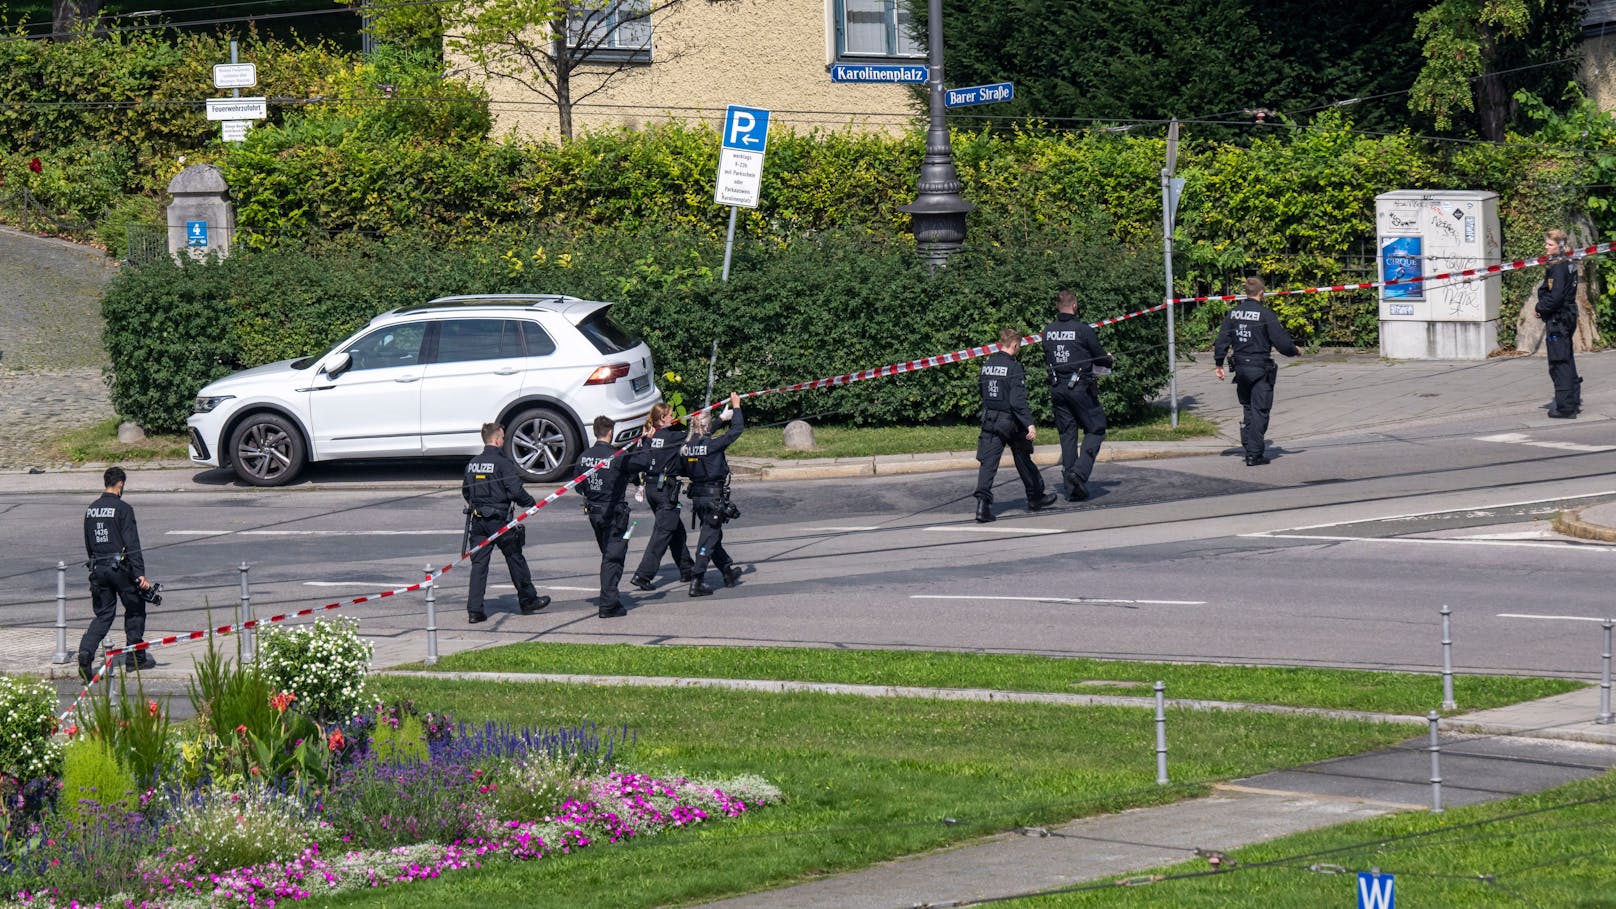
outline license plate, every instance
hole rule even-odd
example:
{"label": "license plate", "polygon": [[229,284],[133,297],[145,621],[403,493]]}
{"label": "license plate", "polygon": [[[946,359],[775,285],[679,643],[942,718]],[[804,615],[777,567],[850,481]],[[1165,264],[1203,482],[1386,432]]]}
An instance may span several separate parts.
{"label": "license plate", "polygon": [[634,393],[639,394],[646,392],[649,389],[651,381],[649,375],[633,378],[631,382]]}

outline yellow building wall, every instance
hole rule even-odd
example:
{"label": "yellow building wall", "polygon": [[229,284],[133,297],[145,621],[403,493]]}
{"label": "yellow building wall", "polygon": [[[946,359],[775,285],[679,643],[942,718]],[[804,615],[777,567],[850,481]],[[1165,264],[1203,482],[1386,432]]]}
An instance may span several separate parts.
{"label": "yellow building wall", "polygon": [[1577,80],[1587,95],[1596,102],[1602,111],[1616,110],[1616,33],[1601,36],[1585,38],[1581,45],[1582,59]]}
{"label": "yellow building wall", "polygon": [[[828,69],[834,53],[831,0],[686,0],[653,16],[652,63],[627,65],[605,88],[573,106],[574,132],[638,128],[668,120],[720,124],[730,103],[771,110],[771,131],[825,129],[898,134],[925,123],[924,107],[911,99],[910,87],[890,84],[832,83]],[[527,137],[556,137],[559,129],[555,105],[507,78],[488,83],[496,134],[513,130]],[[600,80],[586,66],[574,72],[574,96],[594,87]],[[900,61],[924,65],[924,59]]]}

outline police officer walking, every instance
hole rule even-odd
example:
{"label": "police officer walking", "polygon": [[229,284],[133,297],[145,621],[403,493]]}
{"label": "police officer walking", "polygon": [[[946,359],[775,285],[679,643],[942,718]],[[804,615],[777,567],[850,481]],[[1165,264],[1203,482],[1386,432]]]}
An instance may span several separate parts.
{"label": "police officer walking", "polygon": [[1235,378],[1238,399],[1243,408],[1241,435],[1246,466],[1261,466],[1270,462],[1265,453],[1265,441],[1278,366],[1270,354],[1271,348],[1288,357],[1296,357],[1299,352],[1293,340],[1274,312],[1262,303],[1265,285],[1259,277],[1251,277],[1245,280],[1246,300],[1237,302],[1224,319],[1214,345],[1214,355],[1217,379],[1225,378],[1224,364],[1226,356],[1230,359]]}
{"label": "police officer walking", "polygon": [[678,474],[680,449],[686,437],[686,430],[675,425],[673,409],[665,403],[658,403],[649,411],[648,424],[655,431],[644,444],[644,494],[652,509],[654,525],[649,542],[629,583],[641,590],[654,590],[654,582],[664,554],[671,551],[672,558],[679,571],[681,583],[693,580],[693,560],[689,551],[678,498],[681,484]]}
{"label": "police officer walking", "polygon": [[615,424],[611,418],[601,415],[593,420],[594,444],[582,453],[579,460],[580,471],[593,471],[580,489],[585,501],[584,506],[602,556],[600,571],[600,602],[598,615],[601,619],[628,615],[620,600],[619,587],[627,552],[630,508],[624,497],[628,479],[645,469],[643,449],[618,455],[611,441]]}
{"label": "police officer walking", "polygon": [[1565,419],[1576,418],[1581,406],[1580,379],[1574,362],[1573,343],[1578,320],[1577,269],[1567,257],[1567,238],[1562,230],[1554,229],[1545,234],[1544,255],[1555,258],[1547,268],[1544,282],[1539,288],[1535,311],[1545,324],[1545,340],[1549,375],[1554,387],[1554,399],[1548,414],[1551,418]]}
{"label": "police officer walking", "polygon": [[711,595],[714,591],[705,585],[704,576],[710,560],[720,570],[725,587],[735,587],[741,574],[723,545],[723,524],[739,514],[729,499],[729,469],[724,451],[744,432],[744,419],[739,396],[731,392],[727,410],[733,414],[729,432],[716,437],[711,434],[712,415],[710,410],[693,414],[689,420],[690,431],[681,449],[682,459],[680,470],[691,482],[690,492],[696,519],[700,528],[688,596],[694,597]]}
{"label": "police officer walking", "polygon": [[1046,508],[1057,500],[1056,494],[1045,491],[1044,482],[1032,458],[1036,430],[1028,403],[1024,369],[1015,358],[1021,347],[1021,337],[1017,329],[1006,327],[999,332],[998,351],[987,357],[979,371],[979,384],[983,405],[977,458],[980,463],[977,487],[974,494],[977,499],[976,522],[985,523],[996,520],[991,507],[993,500],[992,486],[1004,448],[1009,445],[1017,472],[1025,489],[1030,509],[1036,511]]}
{"label": "police officer walking", "polygon": [[[511,506],[532,507],[536,502],[522,485],[514,463],[504,453],[505,430],[499,423],[490,422],[482,426],[481,435],[486,447],[468,463],[463,476],[462,495],[468,505],[468,546],[475,546],[489,539],[511,519]],[[517,589],[520,612],[530,616],[549,605],[551,597],[538,595],[522,550],[526,527],[518,525],[496,539],[495,544],[503,555],[513,583]],[[484,598],[493,547],[483,547],[472,555],[467,605],[468,621],[473,624],[485,622]]]}
{"label": "police officer walking", "polygon": [[[147,577],[134,511],[122,498],[126,481],[126,471],[114,465],[104,472],[104,493],[86,509],[83,526],[94,618],[79,644],[77,654],[79,675],[88,684],[95,676],[92,663],[96,652],[114,622],[117,604],[123,603],[126,647],[143,642],[146,620],[146,599],[141,592],[154,590]],[[126,668],[133,670],[151,669],[158,664],[147,651],[132,652],[125,656]]]}
{"label": "police officer walking", "polygon": [[[1109,370],[1114,364],[1114,358],[1105,352],[1096,333],[1089,324],[1076,318],[1077,298],[1071,290],[1061,290],[1057,296],[1057,317],[1043,331],[1043,351],[1049,374],[1054,417],[1062,448],[1062,473],[1067,486],[1067,501],[1086,500],[1089,496],[1087,485],[1107,429],[1105,414],[1097,395],[1096,366]],[[1081,449],[1078,441],[1079,428],[1083,434]]]}

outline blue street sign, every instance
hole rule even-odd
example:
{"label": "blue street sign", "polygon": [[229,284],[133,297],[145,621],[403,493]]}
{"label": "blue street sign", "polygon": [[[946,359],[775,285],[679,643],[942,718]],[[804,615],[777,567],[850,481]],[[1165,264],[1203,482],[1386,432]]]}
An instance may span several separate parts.
{"label": "blue street sign", "polygon": [[928,67],[923,65],[835,64],[830,67],[832,82],[890,83],[924,84],[928,79]]}
{"label": "blue street sign", "polygon": [[208,223],[203,220],[186,221],[187,247],[206,247],[208,243]]}
{"label": "blue street sign", "polygon": [[1014,96],[1013,84],[1008,82],[955,89],[946,89],[945,94],[945,106],[949,108],[1012,100]]}
{"label": "blue street sign", "polygon": [[1395,879],[1393,875],[1374,872],[1359,872],[1358,877],[1358,909],[1395,909]]}
{"label": "blue street sign", "polygon": [[727,109],[722,136],[722,147],[731,149],[761,153],[765,150],[770,114],[769,110],[731,105]]}

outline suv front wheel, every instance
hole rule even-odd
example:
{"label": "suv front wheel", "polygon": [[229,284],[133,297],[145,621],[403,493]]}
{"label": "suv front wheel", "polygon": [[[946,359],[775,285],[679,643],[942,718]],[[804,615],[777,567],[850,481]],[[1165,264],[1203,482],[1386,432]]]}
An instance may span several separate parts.
{"label": "suv front wheel", "polygon": [[570,421],[552,408],[538,407],[521,411],[507,426],[505,452],[516,464],[524,480],[531,482],[552,482],[562,477],[572,468],[581,452],[578,436]]}
{"label": "suv front wheel", "polygon": [[288,483],[302,471],[306,457],[301,436],[289,420],[277,414],[261,413],[247,417],[231,435],[229,451],[235,472],[243,482],[257,486],[279,486]]}

